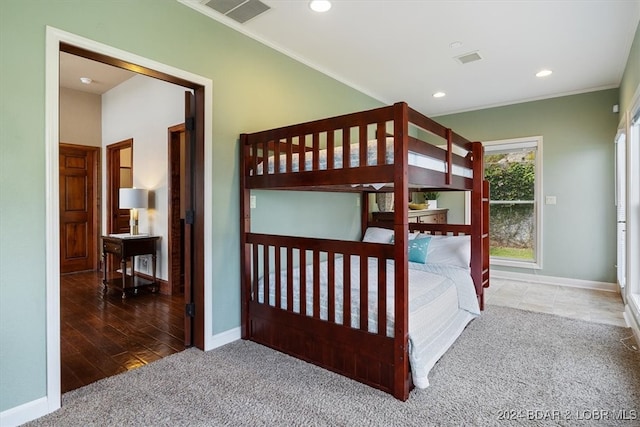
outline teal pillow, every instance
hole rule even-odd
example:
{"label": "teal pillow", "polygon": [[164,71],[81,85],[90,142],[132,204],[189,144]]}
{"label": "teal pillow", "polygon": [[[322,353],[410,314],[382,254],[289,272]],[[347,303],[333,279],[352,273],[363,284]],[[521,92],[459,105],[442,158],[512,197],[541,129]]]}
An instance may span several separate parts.
{"label": "teal pillow", "polygon": [[426,263],[428,247],[432,237],[424,237],[422,238],[417,238],[409,241],[408,246],[408,257],[410,262],[425,264]]}

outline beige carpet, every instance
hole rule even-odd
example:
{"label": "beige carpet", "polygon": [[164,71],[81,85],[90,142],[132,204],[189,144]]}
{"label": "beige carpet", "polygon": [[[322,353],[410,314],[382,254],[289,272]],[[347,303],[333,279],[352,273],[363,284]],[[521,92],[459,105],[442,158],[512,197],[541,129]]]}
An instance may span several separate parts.
{"label": "beige carpet", "polygon": [[640,355],[620,342],[631,335],[628,329],[490,305],[481,317],[473,321],[435,367],[430,376],[431,387],[424,390],[414,390],[407,402],[401,402],[384,393],[251,342],[239,341],[209,352],[191,349],[143,367],[64,394],[62,409],[28,425],[35,426],[410,426],[618,425],[640,426]]}

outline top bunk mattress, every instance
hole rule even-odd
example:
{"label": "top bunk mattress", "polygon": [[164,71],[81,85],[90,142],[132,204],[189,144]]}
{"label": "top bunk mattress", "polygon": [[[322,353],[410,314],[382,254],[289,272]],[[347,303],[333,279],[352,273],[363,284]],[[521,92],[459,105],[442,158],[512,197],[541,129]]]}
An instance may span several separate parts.
{"label": "top bunk mattress", "polygon": [[[327,149],[321,149],[318,153],[318,169],[313,169],[313,151],[306,151],[302,171],[300,167],[299,153],[291,153],[291,167],[288,171],[287,154],[279,154],[278,169],[277,173],[296,172],[328,169],[328,160]],[[359,143],[351,143],[349,149],[348,160],[345,164],[342,146],[335,146],[333,152],[333,169],[341,169],[361,167],[360,162]],[[447,162],[419,153],[408,151],[408,165],[440,172],[447,173]],[[367,143],[366,166],[374,166],[378,164],[378,140],[369,140]],[[394,164],[394,139],[390,137],[386,139],[384,164]],[[468,178],[474,177],[472,169],[452,164],[452,175]],[[271,155],[267,160],[267,175],[276,173],[275,156]],[[257,165],[256,175],[264,175],[264,167],[262,162]]]}

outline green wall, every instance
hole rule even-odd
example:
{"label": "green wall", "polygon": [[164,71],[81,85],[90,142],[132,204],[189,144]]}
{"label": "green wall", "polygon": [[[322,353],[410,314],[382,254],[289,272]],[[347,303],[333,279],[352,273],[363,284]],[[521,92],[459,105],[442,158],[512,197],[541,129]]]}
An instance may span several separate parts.
{"label": "green wall", "polygon": [[612,106],[618,102],[618,89],[613,89],[475,111],[453,115],[436,117],[438,121],[470,139],[484,141],[507,139],[539,135],[543,137],[543,195],[553,195],[557,197],[557,205],[543,205],[543,270],[511,269],[498,267],[494,269],[611,283],[615,282],[615,229],[613,141],[620,115],[612,113]]}
{"label": "green wall", "polygon": [[629,56],[620,87],[620,111],[625,112],[631,108],[632,108],[633,97],[640,86],[640,23],[636,30],[635,37],[630,50]]}
{"label": "green wall", "polygon": [[[46,396],[46,339],[45,205],[45,26],[49,25],[213,80],[213,260],[213,333],[219,333],[239,326],[239,219],[238,134],[380,106],[378,102],[172,0],[101,1],[97,0],[1,0],[0,6],[0,236],[0,412]],[[352,209],[353,198],[339,197],[333,201],[345,209]]]}
{"label": "green wall", "polygon": [[252,222],[251,227],[253,232],[274,234],[347,240],[356,240],[361,238],[359,194],[351,193],[333,193],[277,191],[270,191],[260,190],[251,192],[256,198],[256,208],[251,210]]}

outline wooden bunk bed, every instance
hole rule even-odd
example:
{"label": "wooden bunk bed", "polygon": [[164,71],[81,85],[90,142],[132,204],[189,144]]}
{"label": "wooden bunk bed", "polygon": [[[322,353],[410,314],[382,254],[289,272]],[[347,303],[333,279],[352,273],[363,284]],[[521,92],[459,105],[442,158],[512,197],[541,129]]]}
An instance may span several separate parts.
{"label": "wooden bunk bed", "polygon": [[[407,249],[412,232],[470,236],[470,273],[479,307],[483,308],[483,289],[489,286],[488,184],[484,179],[482,143],[469,141],[402,103],[390,106],[249,134],[241,134],[241,287],[242,337],[257,342],[390,393],[400,400],[406,400],[413,385],[409,360],[409,257]],[[389,244],[251,233],[250,195],[252,189],[342,191],[361,193],[362,235],[371,226],[390,227],[371,221],[369,193],[394,192],[393,244]],[[409,192],[426,191],[471,191],[471,224],[429,224],[408,222]],[[360,266],[372,260],[375,266],[373,272]],[[356,269],[358,278],[350,279]]]}

